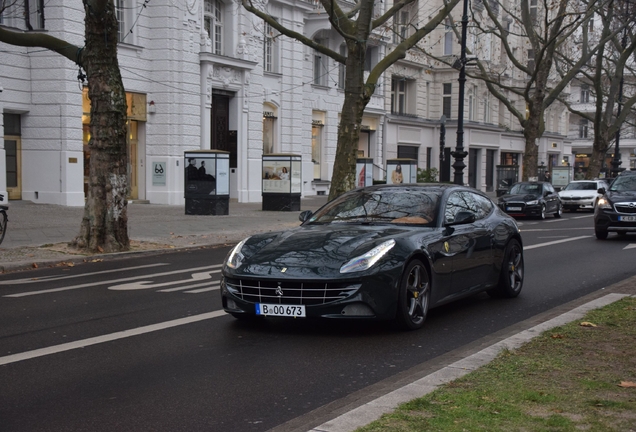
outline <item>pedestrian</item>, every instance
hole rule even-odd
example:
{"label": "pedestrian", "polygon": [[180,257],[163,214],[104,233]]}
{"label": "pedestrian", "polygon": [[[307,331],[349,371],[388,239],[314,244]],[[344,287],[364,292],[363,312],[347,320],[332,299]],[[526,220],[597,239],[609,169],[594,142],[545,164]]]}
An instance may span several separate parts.
{"label": "pedestrian", "polygon": [[579,167],[577,172],[574,177],[575,180],[583,180],[585,179],[585,175],[581,167]]}

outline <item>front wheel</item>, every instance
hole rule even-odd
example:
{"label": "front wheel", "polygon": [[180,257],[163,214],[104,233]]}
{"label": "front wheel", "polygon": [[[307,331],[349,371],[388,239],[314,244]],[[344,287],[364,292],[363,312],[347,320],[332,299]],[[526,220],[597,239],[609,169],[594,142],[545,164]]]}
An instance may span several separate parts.
{"label": "front wheel", "polygon": [[557,206],[557,210],[554,214],[554,217],[557,218],[561,218],[562,214],[562,207],[559,203]]}
{"label": "front wheel", "polygon": [[541,207],[541,211],[539,217],[539,219],[544,220],[546,217],[546,208],[545,204],[542,204]]}
{"label": "front wheel", "polygon": [[398,295],[398,308],[396,318],[398,325],[405,330],[414,330],[422,327],[428,313],[430,298],[430,280],[428,272],[423,263],[419,260],[415,259],[408,264],[403,274]]}
{"label": "front wheel", "polygon": [[608,231],[596,228],[595,229],[595,234],[596,238],[600,240],[604,240],[607,239],[608,235]]}
{"label": "front wheel", "polygon": [[523,251],[520,243],[516,240],[512,238],[506,247],[501,267],[501,271],[498,286],[488,291],[488,294],[495,297],[500,297],[513,298],[518,296],[522,289],[524,278],[524,266]]}
{"label": "front wheel", "polygon": [[3,210],[0,216],[0,244],[1,244],[5,236],[6,232],[8,218],[6,213]]}

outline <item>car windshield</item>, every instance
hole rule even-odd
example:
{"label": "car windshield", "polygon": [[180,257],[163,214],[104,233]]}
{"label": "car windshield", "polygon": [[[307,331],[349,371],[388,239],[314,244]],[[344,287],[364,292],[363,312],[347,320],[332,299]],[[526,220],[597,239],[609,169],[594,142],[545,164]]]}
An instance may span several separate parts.
{"label": "car windshield", "polygon": [[343,195],[316,212],[308,222],[313,223],[366,223],[385,222],[399,224],[430,224],[434,223],[441,192],[436,190],[396,189],[387,189],[352,193]]}
{"label": "car windshield", "polygon": [[598,188],[596,182],[572,182],[574,183],[570,183],[563,189],[568,191],[573,190],[585,190],[596,191]]}
{"label": "car windshield", "polygon": [[611,183],[610,191],[636,191],[636,175],[620,175]]}
{"label": "car windshield", "polygon": [[532,183],[517,183],[509,190],[508,194],[541,194],[542,190],[542,186],[540,184]]}

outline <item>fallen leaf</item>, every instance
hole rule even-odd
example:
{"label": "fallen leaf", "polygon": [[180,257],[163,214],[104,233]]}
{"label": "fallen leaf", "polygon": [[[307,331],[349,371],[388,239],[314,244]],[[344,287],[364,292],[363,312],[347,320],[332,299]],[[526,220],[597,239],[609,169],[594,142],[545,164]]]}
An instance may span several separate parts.
{"label": "fallen leaf", "polygon": [[97,248],[100,253],[104,251],[102,247],[101,246],[97,246],[99,247]]}
{"label": "fallen leaf", "polygon": [[95,259],[91,260],[91,262],[101,262],[104,260],[102,259]]}
{"label": "fallen leaf", "polygon": [[554,339],[561,339],[565,337],[561,334],[554,334],[550,336]]}
{"label": "fallen leaf", "polygon": [[582,326],[587,327],[597,327],[597,325],[590,322],[582,322],[578,325]]}
{"label": "fallen leaf", "polygon": [[32,266],[34,268],[38,268],[38,265],[35,263],[33,263]]}
{"label": "fallen leaf", "polygon": [[636,383],[634,382],[626,381],[622,381],[618,386],[625,388],[636,388]]}

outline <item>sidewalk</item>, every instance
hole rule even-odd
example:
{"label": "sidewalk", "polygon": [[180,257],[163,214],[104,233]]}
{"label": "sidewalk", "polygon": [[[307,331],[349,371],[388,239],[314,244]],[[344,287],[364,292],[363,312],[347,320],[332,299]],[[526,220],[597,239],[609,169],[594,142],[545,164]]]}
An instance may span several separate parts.
{"label": "sidewalk", "polygon": [[[298,212],[280,212],[262,211],[262,203],[239,203],[235,200],[230,200],[229,215],[221,216],[208,216],[186,215],[184,206],[176,206],[134,203],[128,204],[128,227],[133,251],[215,245],[236,243],[248,235],[291,228],[299,225]],[[6,236],[0,247],[0,272],[33,267],[33,263],[39,267],[74,260],[83,260],[86,256],[69,253],[65,246],[79,233],[84,208],[34,203],[30,201],[10,201],[8,213],[9,219]],[[301,200],[301,210],[315,210],[327,202],[327,196],[311,196]]]}

